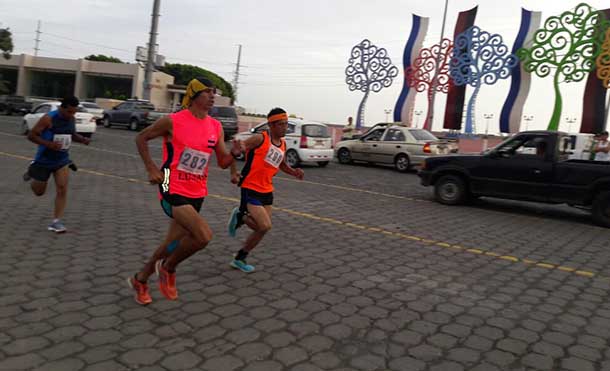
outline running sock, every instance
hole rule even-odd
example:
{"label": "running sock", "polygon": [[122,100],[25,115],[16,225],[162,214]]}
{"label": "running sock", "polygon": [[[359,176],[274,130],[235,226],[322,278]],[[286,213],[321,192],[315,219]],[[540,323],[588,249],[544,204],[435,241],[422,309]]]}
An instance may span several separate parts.
{"label": "running sock", "polygon": [[248,254],[248,252],[242,249],[240,249],[236,255],[235,258],[235,260],[239,260],[244,261],[246,258]]}

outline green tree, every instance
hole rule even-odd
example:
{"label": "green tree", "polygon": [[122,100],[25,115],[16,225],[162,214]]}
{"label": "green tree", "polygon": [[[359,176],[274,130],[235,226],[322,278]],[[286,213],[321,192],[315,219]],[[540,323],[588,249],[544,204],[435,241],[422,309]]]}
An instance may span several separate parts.
{"label": "green tree", "polygon": [[[12,34],[8,28],[0,29],[0,51],[2,51],[2,54],[5,59],[10,59],[12,50],[14,46],[12,40]],[[0,94],[8,94],[9,90],[6,82],[0,74]]]}
{"label": "green tree", "polygon": [[158,68],[162,71],[170,75],[174,76],[176,84],[185,85],[194,78],[199,77],[205,77],[214,83],[218,89],[222,90],[222,95],[230,98],[232,103],[233,103],[235,99],[232,85],[220,76],[212,72],[197,66],[185,64],[177,64],[167,63],[164,67]]}
{"label": "green tree", "polygon": [[118,63],[126,63],[124,62],[118,58],[111,56],[101,55],[103,54],[96,55],[92,54],[84,58],[86,60],[103,62]]}

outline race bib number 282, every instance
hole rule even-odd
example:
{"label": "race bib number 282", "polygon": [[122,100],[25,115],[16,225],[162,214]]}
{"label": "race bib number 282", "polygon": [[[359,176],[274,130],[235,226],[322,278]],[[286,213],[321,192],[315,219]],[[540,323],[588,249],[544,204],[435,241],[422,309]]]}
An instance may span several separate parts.
{"label": "race bib number 282", "polygon": [[198,175],[203,175],[204,173],[210,157],[210,154],[205,152],[199,151],[186,147],[182,153],[177,169],[191,174]]}

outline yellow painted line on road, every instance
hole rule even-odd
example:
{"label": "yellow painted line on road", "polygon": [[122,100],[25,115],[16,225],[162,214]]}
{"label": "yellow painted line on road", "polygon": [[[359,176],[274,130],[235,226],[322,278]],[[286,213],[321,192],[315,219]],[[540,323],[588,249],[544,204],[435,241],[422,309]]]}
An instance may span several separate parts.
{"label": "yellow painted line on road", "polygon": [[[327,223],[340,225],[351,228],[368,231],[381,234],[419,242],[428,245],[432,245],[447,249],[452,249],[471,254],[489,256],[496,259],[510,261],[514,263],[521,263],[529,265],[534,265],[542,268],[558,270],[568,273],[572,273],[581,276],[591,278],[597,278],[610,281],[610,277],[603,277],[594,272],[582,270],[577,270],[573,268],[546,263],[508,255],[503,255],[490,251],[486,251],[481,249],[469,248],[458,245],[454,245],[447,243],[396,232],[389,231],[378,227],[367,226],[326,217],[322,217],[312,214],[279,207],[273,207],[273,209],[293,215]],[[150,185],[150,183],[143,180],[115,175],[97,171],[85,169],[78,169],[83,173],[142,184]],[[220,195],[210,194],[207,196],[213,198],[230,202],[239,202],[239,199]],[[28,157],[0,151],[0,155],[12,158],[20,159],[28,161],[33,160]]]}

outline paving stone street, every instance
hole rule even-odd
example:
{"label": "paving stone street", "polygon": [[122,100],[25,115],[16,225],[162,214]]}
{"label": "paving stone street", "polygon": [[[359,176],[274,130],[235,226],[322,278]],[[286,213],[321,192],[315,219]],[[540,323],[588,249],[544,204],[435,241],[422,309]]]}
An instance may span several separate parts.
{"label": "paving stone street", "polygon": [[[469,206],[446,207],[433,201],[433,190],[420,186],[415,170],[405,174],[380,166],[330,164],[326,168],[304,165],[305,179],[302,183],[281,173],[276,177],[273,228],[247,260],[257,268],[251,275],[231,269],[229,263],[248,234],[243,227],[235,240],[227,235],[226,224],[231,209],[238,205],[239,189],[230,183],[229,173],[213,164],[209,172],[209,194],[201,212],[215,233],[209,246],[177,268],[178,301],[167,301],[159,293],[154,275],[150,281],[153,303],[144,307],[135,303],[124,279],[136,272],[161,241],[169,223],[159,204],[156,187],[150,186],[134,143],[135,131],[98,127],[90,146],[73,145],[70,156],[80,169],[71,173],[65,222],[68,232],[59,236],[45,230],[51,218],[55,189],[51,182],[46,195],[36,198],[21,177],[36,149],[19,131],[20,116],[0,116],[0,194],[2,198],[0,233],[0,370],[117,370],[300,371],[331,370],[454,371],[535,370],[610,371],[610,231],[593,225],[586,210],[484,198]],[[160,140],[151,146],[158,162],[161,152]]]}

